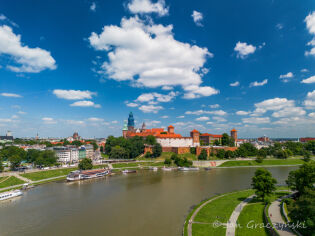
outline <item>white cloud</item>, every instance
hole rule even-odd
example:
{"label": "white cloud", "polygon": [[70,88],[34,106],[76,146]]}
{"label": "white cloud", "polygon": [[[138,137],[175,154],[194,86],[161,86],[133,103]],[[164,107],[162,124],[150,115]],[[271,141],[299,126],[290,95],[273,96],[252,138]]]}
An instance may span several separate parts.
{"label": "white cloud", "polygon": [[156,125],[161,123],[161,122],[156,120],[148,121],[149,120],[145,121],[146,126],[156,126]]}
{"label": "white cloud", "polygon": [[171,86],[164,86],[163,85],[162,90],[173,90],[173,87]]}
{"label": "white cloud", "polygon": [[261,124],[270,123],[270,118],[268,117],[251,117],[249,118],[244,118],[242,119],[243,123],[254,124]]}
{"label": "white cloud", "polygon": [[247,57],[248,55],[252,54],[256,51],[256,47],[252,45],[245,43],[247,42],[241,43],[239,40],[236,45],[234,49],[237,53],[237,57],[243,59]]}
{"label": "white cloud", "polygon": [[97,93],[86,90],[87,91],[76,90],[67,90],[55,89],[54,91],[53,89],[53,94],[57,96],[58,98],[70,100],[90,99],[93,97],[91,96],[97,95],[95,94]]}
{"label": "white cloud", "polygon": [[230,86],[235,87],[239,86],[241,84],[239,83],[241,82],[237,81],[233,83],[230,83]]}
{"label": "white cloud", "polygon": [[139,111],[140,110],[145,113],[158,113],[159,109],[160,110],[164,108],[162,106],[148,105],[142,105],[139,107]]}
{"label": "white cloud", "polygon": [[21,111],[16,112],[19,114],[23,114],[22,115],[27,113],[23,111]]}
{"label": "white cloud", "polygon": [[129,103],[126,103],[126,106],[131,107],[136,107],[140,105],[136,103],[131,103],[133,102]]}
{"label": "white cloud", "polygon": [[315,90],[311,91],[313,92],[309,92],[307,93],[307,97],[305,101],[304,100],[304,104],[306,108],[307,109],[315,109]]}
{"label": "white cloud", "polygon": [[85,125],[85,122],[80,120],[66,120],[66,123],[72,125]]}
{"label": "white cloud", "polygon": [[5,15],[1,14],[0,15],[0,20],[6,20],[7,18]]}
{"label": "white cloud", "polygon": [[201,22],[203,19],[203,14],[200,12],[194,10],[191,16],[192,16],[193,20],[197,26],[203,26]]}
{"label": "white cloud", "polygon": [[90,10],[92,11],[96,11],[96,4],[97,3],[93,2],[92,3],[90,6]]}
{"label": "white cloud", "polygon": [[310,51],[306,51],[305,54],[306,56],[310,55],[315,56],[315,11],[314,11],[311,13],[305,18],[306,26],[310,34],[314,36],[314,38],[306,45],[312,46],[311,50]]}
{"label": "white cloud", "polygon": [[6,97],[10,97],[19,98],[23,97],[21,95],[12,93],[1,93],[0,95]]}
{"label": "white cloud", "polygon": [[302,71],[301,72],[305,73],[308,72],[309,72],[309,70],[305,68],[300,70]]}
{"label": "white cloud", "polygon": [[281,30],[283,28],[283,24],[279,23],[278,24],[277,23],[275,27],[279,30]]}
{"label": "white cloud", "polygon": [[265,79],[261,82],[255,81],[250,83],[249,87],[255,87],[262,86],[268,83],[268,79]]}
{"label": "white cloud", "polygon": [[305,84],[315,83],[315,76],[312,76],[308,78],[301,81],[301,83],[307,83]]}
{"label": "white cloud", "polygon": [[116,120],[110,122],[113,124],[117,124],[119,122]]}
{"label": "white cloud", "polygon": [[186,111],[185,114],[199,115],[204,114],[211,114],[216,115],[223,116],[227,114],[225,111],[221,110],[210,111],[202,110],[198,110],[196,111]]}
{"label": "white cloud", "polygon": [[43,117],[42,120],[45,124],[56,124],[57,122],[57,121],[50,117]]}
{"label": "white cloud", "polygon": [[98,108],[102,107],[98,104],[95,104],[95,103],[91,101],[84,100],[82,101],[78,101],[71,104],[70,105],[70,106],[77,107],[90,107]]}
{"label": "white cloud", "polygon": [[272,115],[272,116],[277,118],[282,117],[288,117],[299,116],[303,116],[307,113],[300,107],[287,107],[283,109],[275,112]]}
{"label": "white cloud", "polygon": [[104,120],[105,119],[95,117],[91,117],[87,119],[88,121],[95,122],[103,122]]}
{"label": "white cloud", "polygon": [[241,116],[250,114],[250,112],[244,111],[237,111],[236,113],[237,115],[241,115]]}
{"label": "white cloud", "polygon": [[218,104],[213,104],[208,106],[211,108],[219,108],[221,106]]}
{"label": "white cloud", "polygon": [[170,117],[166,115],[165,115],[161,117],[161,118],[165,119]]}
{"label": "white cloud", "polygon": [[120,26],[104,26],[103,30],[99,35],[93,32],[89,38],[89,42],[94,49],[108,52],[108,61],[103,62],[102,69],[108,78],[118,81],[131,81],[132,86],[142,86],[152,88],[170,86],[168,87],[181,86],[186,93],[184,97],[189,99],[213,95],[220,92],[210,86],[201,86],[202,82],[202,70],[207,58],[214,56],[207,48],[203,48],[178,41],[174,39],[173,29],[173,25],[164,26],[160,24],[148,23],[141,20],[136,16],[128,19],[123,17]]}
{"label": "white cloud", "polygon": [[165,6],[165,1],[163,0],[159,0],[155,3],[153,3],[149,0],[131,0],[131,2],[129,2],[127,6],[130,12],[134,14],[140,13],[141,14],[156,13],[160,16],[163,16],[168,14],[168,7]]}
{"label": "white cloud", "polygon": [[313,113],[309,113],[308,116],[312,118],[315,118],[315,112],[311,112]]}
{"label": "white cloud", "polygon": [[282,81],[286,83],[287,82],[289,82],[289,78],[293,78],[294,76],[292,72],[288,72],[287,74],[281,75],[278,77],[283,80]]}
{"label": "white cloud", "polygon": [[269,110],[275,111],[283,109],[289,107],[294,107],[295,105],[295,104],[294,100],[289,100],[285,98],[275,98],[273,99],[268,99],[261,102],[255,104],[256,110],[253,112],[262,114]]}
{"label": "white cloud", "polygon": [[175,118],[183,119],[181,118],[185,118],[185,116],[181,115],[183,116],[178,116]]}
{"label": "white cloud", "polygon": [[22,72],[37,73],[43,70],[48,69],[52,70],[56,69],[55,59],[51,56],[50,52],[43,49],[37,47],[35,48],[29,48],[28,46],[24,46],[21,42],[21,35],[14,34],[12,28],[6,25],[2,25],[0,28],[0,54],[5,54],[11,57],[15,63],[14,65],[7,65],[7,68],[15,72]]}
{"label": "white cloud", "polygon": [[177,95],[177,93],[173,92],[173,91],[168,94],[163,94],[155,93],[148,93],[142,94],[134,101],[139,102],[153,102],[155,105],[158,102],[169,102],[173,100]]}
{"label": "white cloud", "polygon": [[197,118],[194,120],[199,121],[205,121],[209,120],[209,117],[206,117],[205,116]]}
{"label": "white cloud", "polygon": [[212,118],[218,122],[226,122],[227,120],[226,119],[221,117],[216,116]]}
{"label": "white cloud", "polygon": [[14,120],[8,118],[0,118],[0,123],[10,123]]}

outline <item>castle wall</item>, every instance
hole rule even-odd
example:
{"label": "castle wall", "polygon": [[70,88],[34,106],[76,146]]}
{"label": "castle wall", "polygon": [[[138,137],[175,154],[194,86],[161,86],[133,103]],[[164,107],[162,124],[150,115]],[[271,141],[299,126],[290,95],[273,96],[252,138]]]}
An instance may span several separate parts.
{"label": "castle wall", "polygon": [[183,138],[158,138],[156,139],[159,144],[163,147],[189,147],[193,146],[193,139],[189,137],[185,137]]}

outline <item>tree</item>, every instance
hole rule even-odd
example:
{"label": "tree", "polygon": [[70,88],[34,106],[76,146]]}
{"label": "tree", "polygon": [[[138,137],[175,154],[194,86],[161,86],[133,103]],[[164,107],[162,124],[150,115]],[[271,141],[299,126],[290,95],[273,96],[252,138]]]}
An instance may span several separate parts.
{"label": "tree", "polygon": [[314,155],[315,153],[315,141],[310,141],[305,144],[305,149],[313,153]]}
{"label": "tree", "polygon": [[304,194],[299,197],[296,201],[291,201],[288,205],[289,216],[293,222],[298,226],[298,222],[304,222],[305,226],[306,227],[300,228],[299,227],[299,231],[304,235],[314,235],[315,229],[315,190],[313,189],[306,188]]}
{"label": "tree", "polygon": [[27,152],[26,157],[26,161],[29,163],[33,163],[40,155],[41,151],[39,150],[33,149],[29,149]]}
{"label": "tree", "polygon": [[266,149],[262,148],[258,150],[257,153],[257,157],[262,158],[262,159],[267,157],[267,153]]}
{"label": "tree", "polygon": [[217,154],[216,154],[218,158],[223,159],[225,156],[225,150],[223,149],[219,149],[218,151],[217,149]]}
{"label": "tree", "polygon": [[276,151],[274,155],[276,158],[283,159],[287,159],[288,157],[288,153],[286,151],[282,150],[277,150],[279,151]]}
{"label": "tree", "polygon": [[311,159],[311,153],[309,151],[305,150],[303,152],[304,159],[302,159],[306,162],[309,162]]}
{"label": "tree", "polygon": [[15,170],[16,168],[20,166],[22,159],[18,154],[13,154],[15,155],[10,156],[8,160],[9,160],[11,164],[10,166],[11,170]]}
{"label": "tree", "polygon": [[172,162],[170,158],[166,158],[164,162],[165,165],[170,165]]}
{"label": "tree", "polygon": [[313,186],[315,182],[315,162],[311,160],[311,162],[303,164],[300,168],[296,170],[289,173],[288,179],[286,182],[288,185],[292,190],[297,190],[301,196],[303,194],[306,192],[306,188],[313,188]]}
{"label": "tree", "polygon": [[220,146],[220,144],[219,140],[216,139],[214,142],[214,146]]}
{"label": "tree", "polygon": [[155,157],[155,158],[160,156],[162,152],[162,147],[159,143],[155,143],[157,144],[154,144],[153,148],[152,152],[153,150],[152,156]]}
{"label": "tree", "polygon": [[263,161],[263,157],[257,156],[256,160],[254,160],[258,163],[262,163]]}
{"label": "tree", "polygon": [[261,168],[258,168],[255,173],[255,175],[252,179],[252,183],[253,189],[257,190],[255,192],[258,197],[262,198],[263,202],[266,196],[270,195],[276,188],[275,185],[277,183],[276,179],[273,178],[270,172],[265,169]]}
{"label": "tree", "polygon": [[151,158],[152,155],[151,152],[146,152],[144,157],[147,158]]}
{"label": "tree", "polygon": [[156,142],[156,138],[152,135],[148,135],[145,140],[145,143],[149,145],[154,145]]}
{"label": "tree", "polygon": [[207,160],[207,151],[204,149],[202,149],[200,155],[198,156],[198,160]]}
{"label": "tree", "polygon": [[82,142],[78,140],[75,140],[74,142],[73,140],[71,144],[77,146],[78,147],[82,145]]}
{"label": "tree", "polygon": [[21,160],[21,161],[26,159],[26,154],[27,154],[25,150],[21,148],[14,146],[10,146],[3,148],[1,151],[1,155],[4,161],[5,160],[9,160],[10,157],[15,156],[19,156]]}
{"label": "tree", "polygon": [[78,166],[79,169],[81,170],[85,170],[92,169],[93,167],[92,160],[88,158],[83,158],[80,162]]}
{"label": "tree", "polygon": [[229,146],[230,144],[230,138],[228,134],[227,133],[223,133],[222,135],[221,142],[223,146]]}
{"label": "tree", "polygon": [[174,160],[179,157],[178,156],[176,153],[172,153],[171,158],[171,160]]}
{"label": "tree", "polygon": [[129,156],[125,149],[119,146],[114,146],[116,147],[113,147],[109,155],[109,158],[114,159],[128,159],[129,157]]}
{"label": "tree", "polygon": [[104,147],[102,146],[100,146],[100,152],[103,153],[104,151]]}
{"label": "tree", "polygon": [[3,163],[2,162],[0,158],[0,171],[1,173],[4,169]]}
{"label": "tree", "polygon": [[225,153],[224,157],[227,159],[235,157],[234,156],[234,152],[230,151],[232,150],[227,150]]}

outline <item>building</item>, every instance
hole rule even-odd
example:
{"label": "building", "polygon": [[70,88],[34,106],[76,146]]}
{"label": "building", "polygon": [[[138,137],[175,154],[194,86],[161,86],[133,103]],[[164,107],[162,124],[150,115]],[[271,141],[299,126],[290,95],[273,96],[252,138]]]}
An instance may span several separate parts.
{"label": "building", "polygon": [[78,162],[79,158],[79,150],[76,148],[72,148],[60,146],[58,147],[54,147],[53,150],[53,152],[54,150],[58,159],[58,162],[60,162],[64,164],[67,164],[74,163]]}
{"label": "building", "polygon": [[1,143],[9,142],[13,142],[14,139],[11,131],[7,131],[6,135],[4,136],[0,136],[0,139]]}
{"label": "building", "polygon": [[315,138],[309,137],[303,137],[305,138],[300,138],[299,141],[303,143],[305,143],[311,141],[315,141]]}
{"label": "building", "polygon": [[260,142],[270,142],[270,141],[269,137],[268,137],[264,135],[264,136],[258,138],[256,139]]}
{"label": "building", "polygon": [[86,151],[85,147],[82,147],[82,146],[78,149],[79,153],[79,158],[78,156],[79,160],[86,158]]}
{"label": "building", "polygon": [[235,128],[231,130],[230,133],[230,137],[234,139],[235,143],[237,142],[237,137],[238,139],[237,135],[237,131]]}
{"label": "building", "polygon": [[94,157],[94,149],[93,145],[89,144],[82,146],[85,148],[86,154],[86,158],[88,158],[93,159]]}
{"label": "building", "polygon": [[221,143],[222,135],[212,134],[207,133],[203,133],[202,135],[201,133],[199,137],[200,141],[200,145],[203,146],[215,145],[216,140],[217,141],[220,143]]}
{"label": "building", "polygon": [[134,119],[133,114],[132,112],[129,113],[128,122],[128,131],[130,132],[134,132],[135,131],[134,127],[135,127],[134,123]]}

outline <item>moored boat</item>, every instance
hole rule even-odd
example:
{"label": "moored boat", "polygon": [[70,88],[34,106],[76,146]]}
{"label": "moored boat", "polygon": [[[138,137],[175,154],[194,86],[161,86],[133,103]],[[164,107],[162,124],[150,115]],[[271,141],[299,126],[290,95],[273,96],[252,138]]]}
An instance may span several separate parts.
{"label": "moored boat", "polygon": [[15,191],[11,191],[0,193],[0,201],[5,200],[19,196],[21,196],[23,194],[22,191],[18,190],[13,190]]}
{"label": "moored boat", "polygon": [[148,169],[155,171],[159,170],[158,169],[158,167],[151,167]]}
{"label": "moored boat", "polygon": [[110,171],[105,169],[101,169],[99,170],[78,170],[70,172],[67,176],[67,181],[74,181],[79,180],[90,179],[102,177],[107,175],[111,172]]}
{"label": "moored boat", "polygon": [[121,172],[125,174],[130,173],[135,173],[138,171],[134,170],[128,170],[126,169]]}
{"label": "moored boat", "polygon": [[200,169],[197,167],[179,167],[178,170],[183,171],[196,171]]}
{"label": "moored boat", "polygon": [[163,167],[162,170],[165,171],[172,171],[174,169],[170,167]]}

